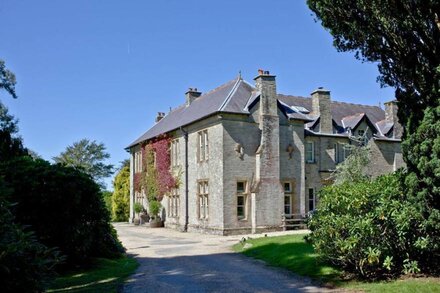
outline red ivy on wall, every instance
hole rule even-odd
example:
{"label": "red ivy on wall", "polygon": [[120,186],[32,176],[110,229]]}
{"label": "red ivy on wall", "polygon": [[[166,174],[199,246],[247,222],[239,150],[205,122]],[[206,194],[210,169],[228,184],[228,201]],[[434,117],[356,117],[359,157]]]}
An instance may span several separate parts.
{"label": "red ivy on wall", "polygon": [[134,173],[134,187],[135,191],[139,192],[141,191],[141,187],[142,173]]}
{"label": "red ivy on wall", "polygon": [[176,180],[172,175],[170,171],[170,164],[171,166],[170,157],[170,147],[171,138],[167,136],[163,136],[159,138],[159,139],[152,143],[152,148],[155,153],[155,158],[159,191],[159,195],[162,196],[176,186]]}
{"label": "red ivy on wall", "polygon": [[[136,191],[141,191],[143,187],[147,192],[147,196],[152,196],[148,193],[157,193],[155,196],[157,200],[161,201],[164,195],[177,185],[177,182],[171,173],[170,168],[171,163],[170,158],[170,149],[169,147],[171,140],[170,136],[162,135],[150,143],[142,145],[141,149],[142,153],[143,169],[141,173],[134,173],[134,186]],[[147,175],[147,172],[154,172],[154,175],[152,174]]]}

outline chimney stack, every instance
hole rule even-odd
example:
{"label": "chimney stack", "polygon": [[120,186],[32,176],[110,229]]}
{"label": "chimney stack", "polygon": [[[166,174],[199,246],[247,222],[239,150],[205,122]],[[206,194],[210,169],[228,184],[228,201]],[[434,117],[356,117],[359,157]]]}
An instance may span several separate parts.
{"label": "chimney stack", "polygon": [[165,117],[165,113],[163,112],[158,112],[155,120],[156,123],[163,119]]}
{"label": "chimney stack", "polygon": [[385,109],[385,118],[386,122],[391,123],[393,123],[393,138],[401,138],[403,133],[403,128],[401,124],[399,123],[397,114],[398,110],[397,100],[393,100],[393,101],[386,102],[384,103]]}
{"label": "chimney stack", "polygon": [[185,93],[186,97],[186,106],[188,106],[196,99],[201,96],[202,93],[197,91],[197,88],[189,88],[187,92]]}
{"label": "chimney stack", "polygon": [[333,126],[331,110],[331,101],[330,92],[322,87],[320,87],[311,93],[312,99],[312,112],[311,114],[317,117],[320,116],[320,133],[333,133]]}
{"label": "chimney stack", "polygon": [[252,204],[258,212],[253,214],[251,219],[253,231],[256,231],[257,227],[266,225],[274,227],[279,225],[279,216],[282,212],[283,189],[280,183],[280,147],[279,122],[275,76],[266,71],[259,69],[258,76],[254,78],[257,90],[260,91],[259,122],[259,127],[261,131],[260,145],[256,154],[256,170],[255,168],[256,189],[254,190],[257,194]]}
{"label": "chimney stack", "polygon": [[260,101],[260,111],[262,115],[266,115],[277,116],[277,100],[275,75],[271,75],[269,71],[266,71],[259,68],[258,72],[258,76],[254,78],[256,84],[256,88],[261,92]]}

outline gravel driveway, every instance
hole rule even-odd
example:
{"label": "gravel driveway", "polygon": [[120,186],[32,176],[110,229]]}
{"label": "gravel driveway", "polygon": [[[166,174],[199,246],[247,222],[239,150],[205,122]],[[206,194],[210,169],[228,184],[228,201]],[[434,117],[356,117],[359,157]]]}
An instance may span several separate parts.
{"label": "gravel driveway", "polygon": [[[272,268],[259,261],[232,252],[231,246],[239,241],[244,236],[219,236],[190,233],[185,233],[163,228],[151,228],[135,226],[123,223],[114,224],[120,238],[129,253],[137,259],[140,265],[136,272],[127,281],[123,288],[124,292],[321,292],[329,290],[317,287],[306,278],[300,277],[281,269]],[[277,235],[281,233],[269,233],[269,236]]]}

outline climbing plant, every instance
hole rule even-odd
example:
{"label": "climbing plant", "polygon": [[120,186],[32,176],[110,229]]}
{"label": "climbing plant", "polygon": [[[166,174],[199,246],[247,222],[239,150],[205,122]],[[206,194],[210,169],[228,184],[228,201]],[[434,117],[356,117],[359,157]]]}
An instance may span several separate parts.
{"label": "climbing plant", "polygon": [[143,189],[145,192],[149,201],[161,201],[164,195],[172,189],[176,187],[178,182],[173,175],[170,168],[171,163],[170,158],[170,150],[169,148],[171,139],[168,135],[163,135],[146,144],[142,145],[141,151],[142,153],[142,172],[135,174],[134,180],[135,190],[139,192]]}

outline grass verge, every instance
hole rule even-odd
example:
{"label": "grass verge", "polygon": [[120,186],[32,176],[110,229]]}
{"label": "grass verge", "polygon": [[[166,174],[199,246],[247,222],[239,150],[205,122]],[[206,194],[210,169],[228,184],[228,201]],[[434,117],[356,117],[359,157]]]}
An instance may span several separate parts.
{"label": "grass verge", "polygon": [[299,275],[306,276],[325,284],[349,289],[360,290],[367,292],[396,292],[400,293],[413,292],[440,292],[440,278],[410,278],[399,280],[376,282],[363,282],[343,279],[342,274],[339,270],[323,262],[319,259],[319,255],[315,253],[312,245],[305,242],[304,238],[304,234],[273,237],[268,237],[252,239],[248,240],[244,243],[239,243],[233,246],[234,251],[240,252],[247,256],[263,260],[270,265],[287,269]]}
{"label": "grass verge", "polygon": [[57,278],[50,288],[47,292],[117,292],[117,288],[124,280],[126,278],[133,273],[138,266],[137,260],[126,256],[117,259],[95,259],[90,268],[79,271],[68,272]]}

